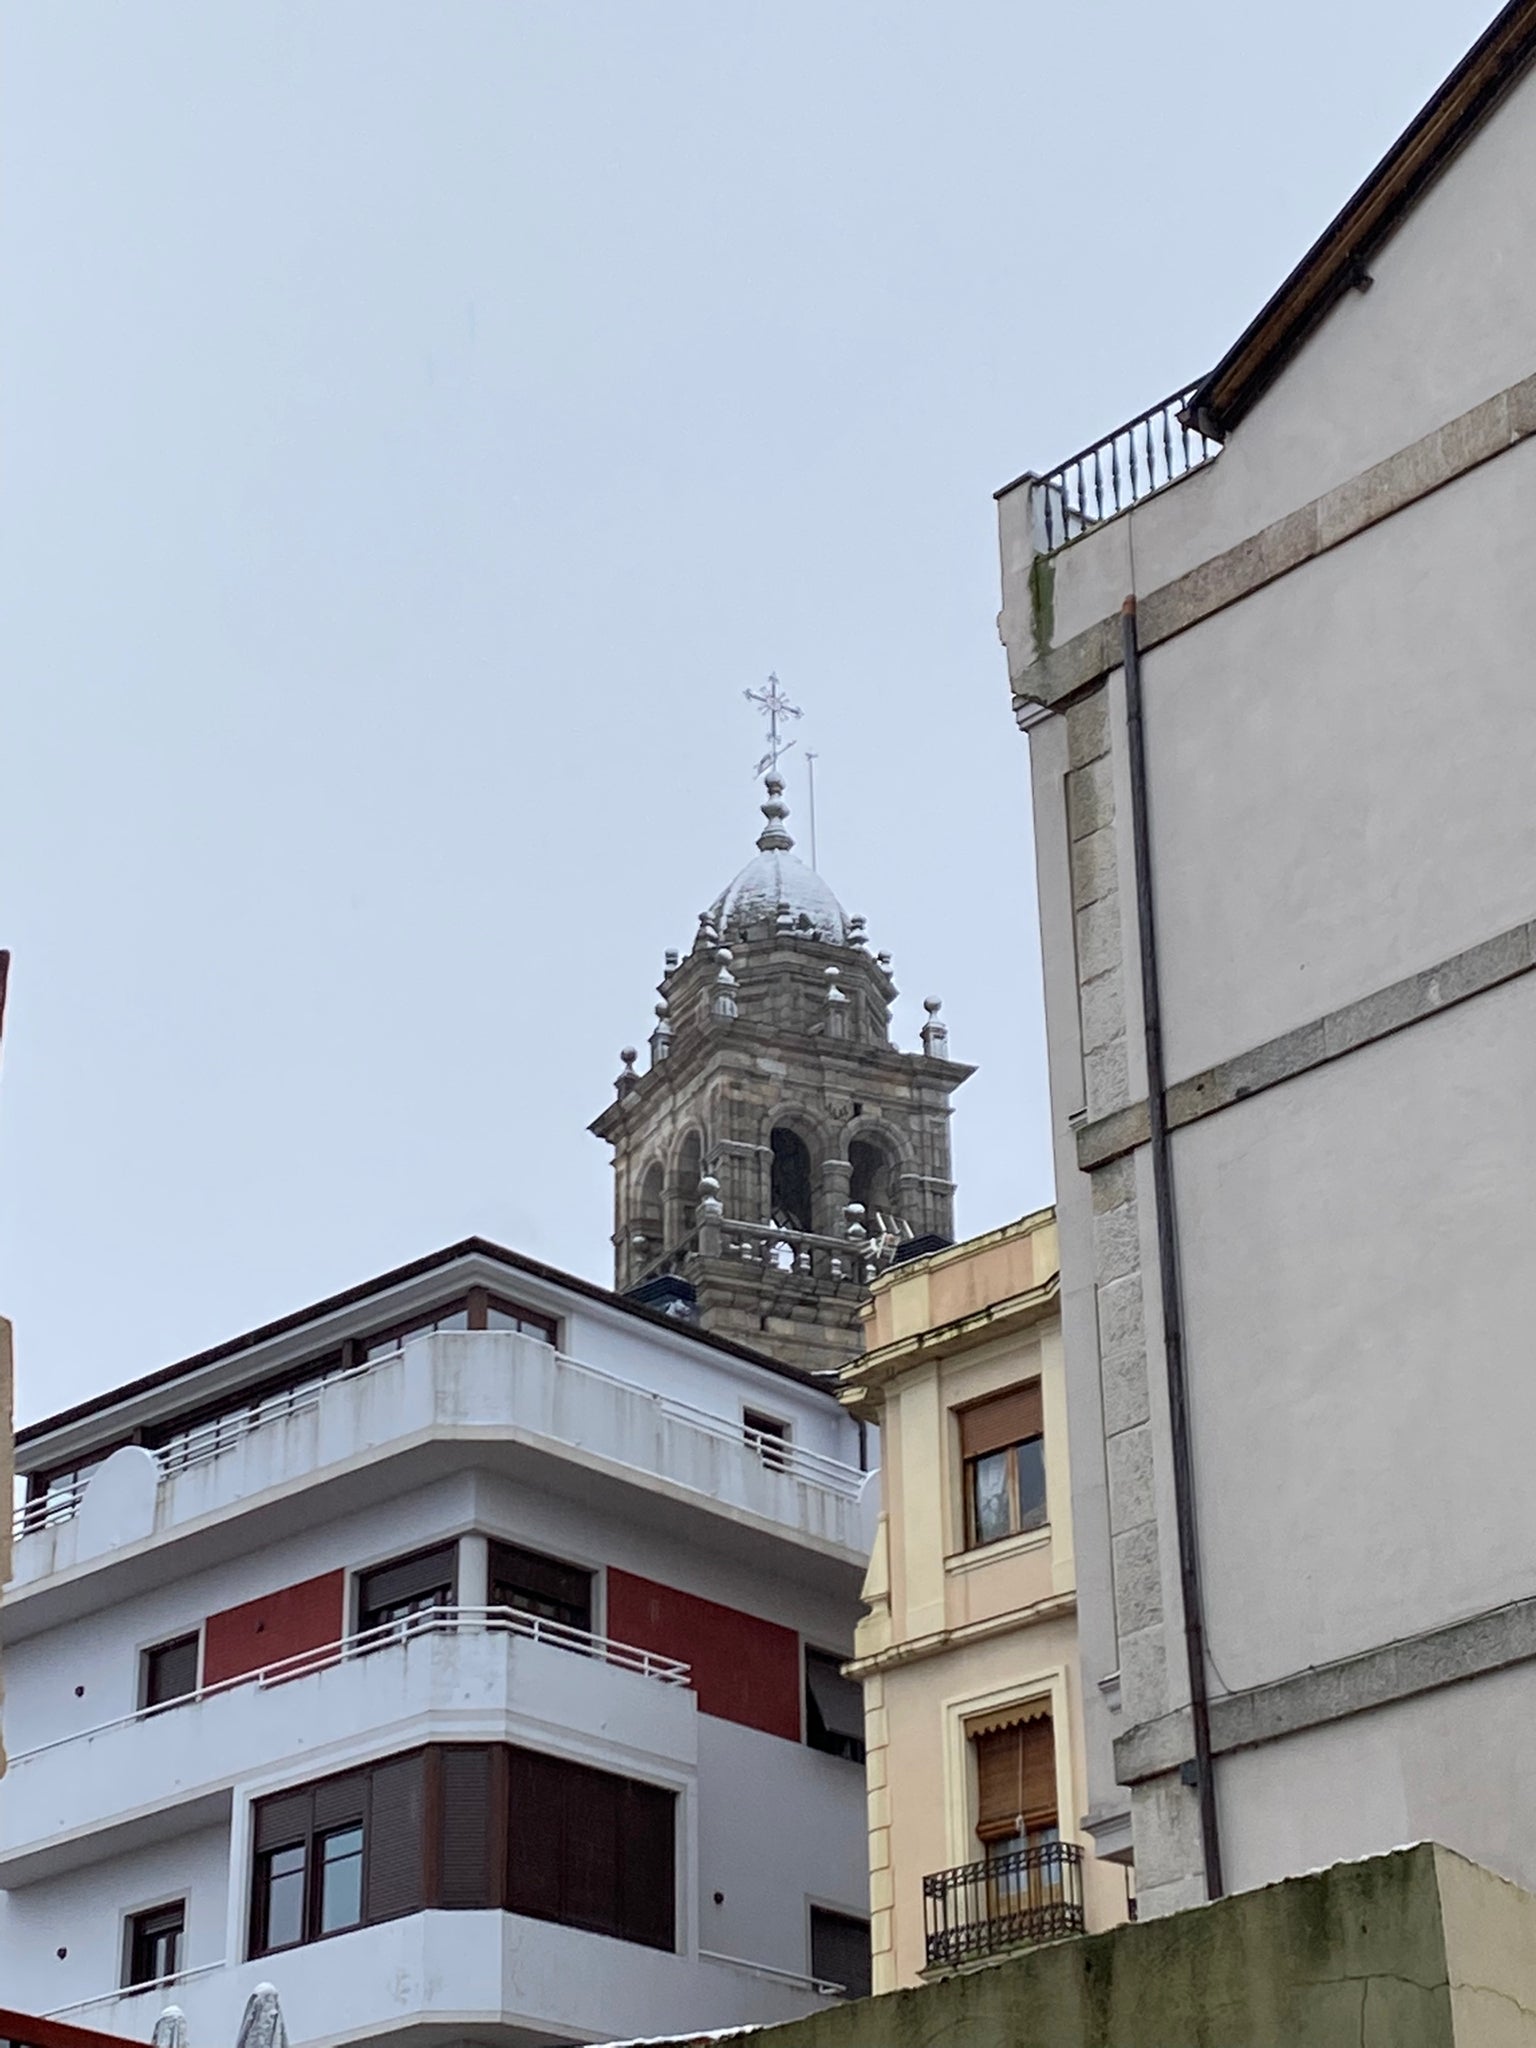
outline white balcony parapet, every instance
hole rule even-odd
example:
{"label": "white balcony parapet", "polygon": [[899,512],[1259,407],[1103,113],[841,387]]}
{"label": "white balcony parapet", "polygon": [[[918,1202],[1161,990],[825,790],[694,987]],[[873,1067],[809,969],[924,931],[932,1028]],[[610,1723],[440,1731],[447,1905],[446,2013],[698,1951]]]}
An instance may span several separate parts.
{"label": "white balcony parapet", "polygon": [[229,1967],[227,1960],[221,1960],[188,1968],[144,1984],[117,1988],[49,2010],[42,2017],[59,2020],[68,2019],[106,2006],[120,2003],[123,1999],[149,1992],[165,1994],[180,1986],[225,1970]]}
{"label": "white balcony parapet", "polygon": [[[738,1447],[742,1455],[790,1478],[846,1500],[857,1502],[870,1475],[807,1447],[778,1439],[766,1444],[727,1419],[551,1349],[550,1360],[563,1375],[613,1387],[629,1397],[648,1401],[657,1412],[695,1434]],[[219,1459],[252,1436],[318,1407],[327,1393],[343,1384],[370,1380],[398,1363],[410,1347],[356,1365],[335,1369],[179,1433],[154,1453],[161,1487],[186,1472]],[[92,1473],[22,1504],[13,1515],[13,1535],[17,1540],[54,1528],[78,1516]],[[460,1333],[455,1341],[474,1342],[478,1334],[498,1337],[500,1333]]]}
{"label": "white balcony parapet", "polygon": [[165,1716],[178,1710],[249,1686],[272,1687],[423,1636],[450,1634],[504,1634],[548,1644],[671,1686],[688,1686],[692,1669],[685,1663],[542,1617],[506,1607],[444,1605],[406,1616],[187,1693],[176,1698],[15,1753],[8,1760],[8,1769],[17,1770],[31,1759],[114,1730]]}

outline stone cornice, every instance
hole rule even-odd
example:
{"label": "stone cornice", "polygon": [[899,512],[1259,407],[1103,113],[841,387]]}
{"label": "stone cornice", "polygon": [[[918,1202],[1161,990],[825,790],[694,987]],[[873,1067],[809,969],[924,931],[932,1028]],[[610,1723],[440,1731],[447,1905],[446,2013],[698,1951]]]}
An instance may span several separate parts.
{"label": "stone cornice", "polygon": [[852,1660],[842,1667],[847,1676],[860,1678],[931,1658],[971,1644],[1075,1614],[1077,1605],[1075,1593],[1047,1595],[1044,1599],[1002,1615],[898,1642],[865,1658]]}
{"label": "stone cornice", "polygon": [[1059,1310],[1060,1276],[1058,1271],[1040,1285],[935,1328],[917,1332],[870,1351],[842,1371],[839,1396],[848,1405],[862,1405],[903,1372],[918,1364],[936,1363],[978,1343],[1032,1326]]}

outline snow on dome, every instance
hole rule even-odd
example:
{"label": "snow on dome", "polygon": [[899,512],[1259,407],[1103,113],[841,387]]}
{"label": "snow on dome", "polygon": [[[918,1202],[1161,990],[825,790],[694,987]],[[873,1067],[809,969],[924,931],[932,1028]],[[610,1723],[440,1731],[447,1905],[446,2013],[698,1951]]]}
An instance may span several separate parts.
{"label": "snow on dome", "polygon": [[820,876],[793,853],[793,841],[783,823],[788,811],[782,800],[783,781],[773,773],[765,779],[769,800],[761,806],[767,823],[757,842],[759,851],[714,903],[709,918],[723,938],[740,930],[778,923],[780,905],[786,906],[790,931],[809,932],[838,946],[848,941],[848,918],[833,893]]}

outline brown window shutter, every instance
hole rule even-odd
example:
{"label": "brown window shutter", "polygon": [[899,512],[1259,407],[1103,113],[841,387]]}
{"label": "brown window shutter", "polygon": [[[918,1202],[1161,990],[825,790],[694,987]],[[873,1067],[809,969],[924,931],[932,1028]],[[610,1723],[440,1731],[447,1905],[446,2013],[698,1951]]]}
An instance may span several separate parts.
{"label": "brown window shutter", "polygon": [[1055,1748],[1052,1721],[1047,1717],[1027,1721],[1019,1731],[1022,1741],[1023,1814],[1031,1825],[1053,1824],[1058,1818]]}
{"label": "brown window shutter", "polygon": [[508,1754],[509,1844],[507,1910],[553,1921],[561,1918],[561,1869],[563,1858],[565,1767],[559,1760],[514,1748]]}
{"label": "brown window shutter", "polygon": [[384,1761],[371,1770],[369,1810],[365,1842],[365,1917],[370,1923],[421,1910],[424,1904],[424,1800],[425,1753],[417,1753]]}
{"label": "brown window shutter", "polygon": [[959,1411],[962,1457],[972,1459],[1043,1434],[1043,1420],[1040,1381],[1034,1380]]}
{"label": "brown window shutter", "polygon": [[346,1777],[330,1779],[315,1785],[312,1791],[315,1830],[322,1831],[364,1821],[367,1799],[367,1779],[365,1774],[358,1773]]}
{"label": "brown window shutter", "polygon": [[1035,1825],[1050,1825],[1058,1817],[1052,1720],[1043,1716],[974,1737],[977,1771],[977,1834],[984,1840],[1012,1835],[1020,1819]]}
{"label": "brown window shutter", "polygon": [[438,1904],[445,1909],[487,1909],[500,1904],[492,1854],[497,1834],[492,1796],[492,1752],[488,1747],[446,1746],[439,1753],[440,1787],[440,1826]]}
{"label": "brown window shutter", "polygon": [[676,1948],[675,1913],[675,1795],[659,1787],[632,1782],[625,1787],[626,1796],[621,1812],[619,1932],[627,1939],[669,1951]]}
{"label": "brown window shutter", "polygon": [[362,1576],[359,1583],[359,1608],[362,1615],[446,1588],[451,1593],[456,1584],[457,1545],[449,1544],[385,1566]]}
{"label": "brown window shutter", "polygon": [[282,1795],[262,1801],[257,1807],[255,1822],[255,1848],[259,1851],[282,1846],[305,1838],[311,1830],[313,1809],[312,1797],[309,1790],[297,1793]]}
{"label": "brown window shutter", "polygon": [[569,1924],[613,1935],[619,1934],[619,1870],[624,1782],[616,1777],[580,1766],[566,1766],[563,1890],[563,1919]]}

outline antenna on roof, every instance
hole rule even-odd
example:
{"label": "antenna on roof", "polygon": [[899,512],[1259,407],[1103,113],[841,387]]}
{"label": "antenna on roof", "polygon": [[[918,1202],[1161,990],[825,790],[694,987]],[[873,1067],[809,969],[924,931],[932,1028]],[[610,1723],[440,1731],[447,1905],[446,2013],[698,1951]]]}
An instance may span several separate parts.
{"label": "antenna on roof", "polygon": [[804,756],[807,768],[808,810],[810,857],[810,864],[813,870],[817,870],[815,792],[814,764],[818,756],[817,752],[807,749]]}

